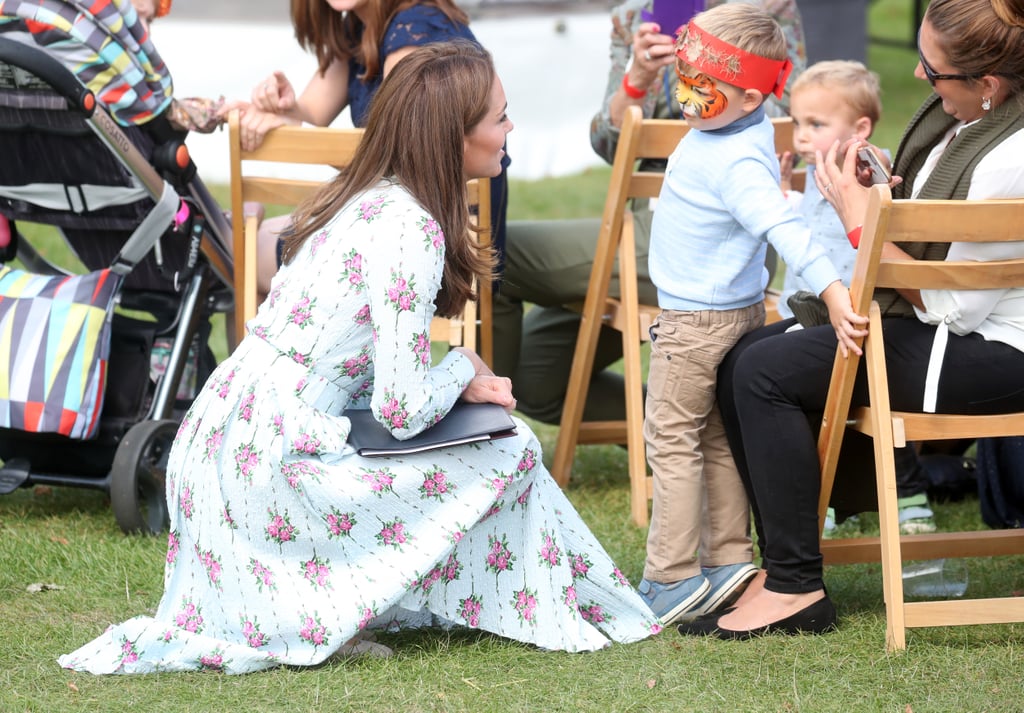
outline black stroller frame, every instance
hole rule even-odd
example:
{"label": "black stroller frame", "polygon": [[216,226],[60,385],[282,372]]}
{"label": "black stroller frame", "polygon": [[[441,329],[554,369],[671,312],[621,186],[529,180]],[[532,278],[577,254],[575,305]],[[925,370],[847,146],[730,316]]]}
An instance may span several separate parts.
{"label": "black stroller frame", "polygon": [[[166,529],[165,472],[167,457],[186,403],[176,400],[190,356],[198,361],[197,388],[215,365],[207,343],[212,313],[228,311],[233,305],[229,223],[199,178],[185,147],[183,133],[173,130],[162,115],[141,126],[121,128],[74,73],[42,48],[0,35],[0,157],[0,207],[0,215],[9,218],[18,258],[30,271],[46,274],[68,273],[43,258],[17,231],[17,220],[58,226],[88,269],[107,267],[125,276],[119,297],[121,311],[115,315],[106,396],[97,437],[87,440],[0,428],[0,494],[33,485],[85,487],[108,492],[117,523],[126,532],[158,532]],[[4,196],[3,162],[22,162],[23,168],[32,165],[33,157],[17,156],[26,143],[18,137],[29,132],[35,141],[56,142],[62,159],[68,148],[91,142],[101,147],[124,171],[133,187],[141,186],[145,195],[127,208],[90,210],[85,192],[65,175],[49,180],[65,183],[67,210],[44,209],[21,196]],[[153,340],[158,337],[172,340],[165,373],[151,383],[149,376]],[[113,248],[93,245],[96,231],[115,234],[132,229],[131,236]],[[156,322],[125,315],[124,309],[156,316]],[[152,147],[152,164],[139,147]]]}

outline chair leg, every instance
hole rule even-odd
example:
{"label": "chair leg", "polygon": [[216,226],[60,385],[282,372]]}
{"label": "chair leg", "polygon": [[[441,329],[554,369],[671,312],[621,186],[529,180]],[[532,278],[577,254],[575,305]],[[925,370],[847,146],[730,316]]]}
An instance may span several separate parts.
{"label": "chair leg", "polygon": [[589,379],[596,347],[597,331],[600,327],[600,321],[592,318],[585,309],[582,319],[566,393],[551,469],[551,474],[560,487],[564,488],[568,485],[576,450],[584,405],[589,387]]}
{"label": "chair leg", "polygon": [[640,345],[641,341],[635,243],[632,214],[627,214],[624,218],[619,253],[621,299],[624,312],[624,328],[622,332],[624,365],[628,462],[630,485],[630,509],[633,522],[640,527],[646,527],[649,522],[649,497],[645,441],[643,435],[644,408]]}
{"label": "chair leg", "polygon": [[898,514],[898,495],[895,474],[894,439],[894,426],[891,412],[883,342],[881,338],[871,339],[870,334],[883,335],[877,305],[872,305],[870,313],[869,337],[864,343],[870,402],[872,406],[872,427],[879,514],[883,594],[886,611],[886,646],[889,651],[906,649],[904,599],[902,576],[902,558]]}
{"label": "chair leg", "polygon": [[640,368],[640,341],[631,341],[629,335],[624,332],[624,349],[626,360],[626,406],[628,465],[630,484],[630,507],[632,519],[637,526],[646,527],[649,522],[649,510],[650,490],[648,486],[649,477],[647,473],[646,448],[643,433],[643,411],[642,378]]}
{"label": "chair leg", "polygon": [[603,321],[613,266],[614,246],[610,245],[615,227],[607,223],[602,225],[580,323],[580,327],[574,353],[552,465],[550,471],[556,482],[564,489],[568,484],[577,446],[585,402],[589,388],[599,334]]}
{"label": "chair leg", "polygon": [[886,613],[886,646],[889,651],[906,649],[904,606],[904,596],[902,576],[902,558],[898,517],[897,495],[893,449],[884,445],[884,439],[875,438],[876,464],[879,510],[883,590]]}

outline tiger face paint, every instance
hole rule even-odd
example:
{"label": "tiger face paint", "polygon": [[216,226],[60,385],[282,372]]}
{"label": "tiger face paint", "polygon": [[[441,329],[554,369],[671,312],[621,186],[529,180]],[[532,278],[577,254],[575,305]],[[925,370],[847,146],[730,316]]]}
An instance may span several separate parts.
{"label": "tiger face paint", "polygon": [[679,80],[676,91],[676,97],[683,115],[701,119],[710,119],[718,116],[724,112],[728,106],[728,98],[718,87],[715,79],[705,74],[689,68],[689,73],[683,73],[677,65],[676,72]]}
{"label": "tiger face paint", "polygon": [[781,98],[787,80],[792,70],[792,62],[787,58],[775,60],[754,54],[731,44],[703,31],[692,19],[688,24],[685,32],[679,34],[676,46],[677,59],[695,78],[698,73],[744,89],[756,89],[764,95],[774,94],[777,98]]}

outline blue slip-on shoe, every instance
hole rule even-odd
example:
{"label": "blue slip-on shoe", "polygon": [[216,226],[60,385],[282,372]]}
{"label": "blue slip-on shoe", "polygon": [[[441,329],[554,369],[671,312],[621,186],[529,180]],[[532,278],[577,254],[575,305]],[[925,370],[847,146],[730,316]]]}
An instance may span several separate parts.
{"label": "blue slip-on shoe", "polygon": [[690,618],[718,611],[727,607],[734,603],[743,592],[750,581],[758,572],[758,568],[751,563],[739,563],[707,568],[702,568],[702,573],[710,584],[707,594],[696,605],[686,612],[686,616],[681,618]]}
{"label": "blue slip-on shoe", "polygon": [[674,583],[666,584],[642,579],[637,589],[641,597],[653,612],[661,621],[663,625],[667,626],[675,621],[701,601],[710,588],[710,582],[702,575],[697,575]]}

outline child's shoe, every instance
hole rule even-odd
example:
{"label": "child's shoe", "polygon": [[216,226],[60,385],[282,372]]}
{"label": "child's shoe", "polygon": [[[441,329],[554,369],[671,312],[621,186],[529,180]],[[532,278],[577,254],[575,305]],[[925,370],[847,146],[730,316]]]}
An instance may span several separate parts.
{"label": "child's shoe", "polygon": [[857,536],[859,529],[859,515],[854,515],[849,516],[840,523],[836,522],[836,513],[834,508],[829,507],[827,510],[822,535],[823,539],[841,538]]}
{"label": "child's shoe", "polygon": [[702,573],[710,584],[709,590],[699,602],[691,609],[680,615],[679,619],[686,619],[718,611],[732,605],[741,595],[750,581],[758,573],[758,568],[751,563],[739,563],[707,568],[702,567]]}
{"label": "child's shoe", "polygon": [[700,602],[711,586],[707,578],[701,574],[673,583],[665,584],[642,579],[637,588],[639,594],[655,615],[661,620],[662,624],[666,626],[674,622]]}
{"label": "child's shoe", "polygon": [[898,509],[899,528],[901,534],[923,534],[935,532],[937,528],[934,519],[934,513],[930,507],[925,493],[920,493],[915,495],[897,499]]}

